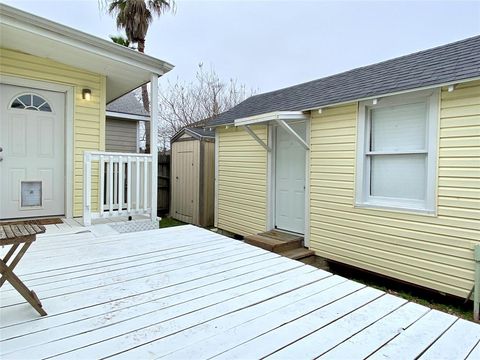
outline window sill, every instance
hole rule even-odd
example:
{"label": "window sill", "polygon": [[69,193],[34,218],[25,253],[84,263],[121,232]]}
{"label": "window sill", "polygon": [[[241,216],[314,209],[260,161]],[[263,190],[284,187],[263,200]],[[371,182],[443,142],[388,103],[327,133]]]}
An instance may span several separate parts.
{"label": "window sill", "polygon": [[436,217],[437,215],[436,211],[434,210],[419,208],[404,207],[400,206],[382,204],[370,203],[355,203],[354,207],[360,209],[365,209],[381,211],[387,211],[392,212],[409,214],[418,215],[422,215]]}

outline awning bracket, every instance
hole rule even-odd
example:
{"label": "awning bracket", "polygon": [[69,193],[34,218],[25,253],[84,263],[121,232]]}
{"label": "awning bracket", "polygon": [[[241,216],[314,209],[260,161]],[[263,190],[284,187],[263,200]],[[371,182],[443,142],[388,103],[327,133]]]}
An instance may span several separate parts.
{"label": "awning bracket", "polygon": [[310,149],[308,144],[303,140],[301,136],[296,133],[285,121],[280,119],[276,119],[275,121],[284,129],[285,129],[287,133],[297,141],[301,146],[305,148],[305,150],[309,150]]}
{"label": "awning bracket", "polygon": [[246,131],[246,132],[250,134],[250,136],[256,140],[267,152],[271,152],[271,148],[261,139],[260,139],[250,127],[249,125],[245,125],[241,127]]}

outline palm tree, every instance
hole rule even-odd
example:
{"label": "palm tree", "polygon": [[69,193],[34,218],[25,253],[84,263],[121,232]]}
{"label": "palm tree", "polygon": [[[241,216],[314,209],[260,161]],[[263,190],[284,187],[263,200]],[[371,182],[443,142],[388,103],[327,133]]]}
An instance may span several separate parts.
{"label": "palm tree", "polygon": [[132,49],[136,49],[136,47],[134,46],[130,46],[130,41],[125,37],[121,35],[109,35],[110,39],[115,43]]}
{"label": "palm tree", "polygon": [[[112,0],[108,2],[108,12],[116,17],[117,29],[123,29],[130,43],[136,43],[139,52],[144,53],[145,45],[145,40],[149,26],[153,20],[153,15],[160,16],[165,12],[174,8],[174,0]],[[142,89],[142,99],[145,110],[148,112],[150,107],[147,86],[143,84]],[[149,146],[148,131],[147,132],[147,147]]]}

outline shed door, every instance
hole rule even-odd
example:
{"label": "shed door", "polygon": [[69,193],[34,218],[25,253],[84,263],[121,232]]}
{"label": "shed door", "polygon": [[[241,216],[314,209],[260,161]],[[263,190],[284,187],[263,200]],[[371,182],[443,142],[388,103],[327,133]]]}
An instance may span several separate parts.
{"label": "shed door", "polygon": [[182,221],[189,223],[193,223],[193,218],[195,189],[195,185],[198,180],[198,177],[196,173],[196,167],[194,163],[194,159],[195,141],[180,141],[173,144],[172,149],[172,161],[173,181],[172,208],[173,212],[172,216]]}
{"label": "shed door", "polygon": [[[281,127],[276,127],[275,166],[275,227],[280,229],[302,234],[304,233],[305,223],[305,181],[306,159],[306,152],[304,148]],[[306,124],[302,122],[303,123],[291,124],[292,129],[304,139],[306,138]]]}
{"label": "shed door", "polygon": [[65,157],[64,140],[65,106],[65,95],[61,93],[15,86],[0,84],[0,146],[2,150],[0,154],[0,219],[14,218],[35,217],[55,215],[63,215],[65,209],[64,202],[65,180],[64,161]]}

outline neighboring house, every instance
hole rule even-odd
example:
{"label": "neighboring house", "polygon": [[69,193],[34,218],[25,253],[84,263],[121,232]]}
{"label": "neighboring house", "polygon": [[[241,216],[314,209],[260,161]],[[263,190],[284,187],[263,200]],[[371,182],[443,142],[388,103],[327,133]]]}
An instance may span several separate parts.
{"label": "neighboring house", "polygon": [[145,109],[142,102],[137,97],[135,92],[131,92],[107,104],[106,111],[106,151],[119,152],[127,152],[132,153],[139,152],[140,148],[141,132],[141,122],[150,121],[150,115]]}
{"label": "neighboring house", "polygon": [[[156,218],[156,202],[150,199],[156,198],[157,172],[156,168],[157,154],[130,154],[126,152],[123,157],[106,153],[106,104],[151,81],[151,95],[154,102],[158,97],[158,77],[172,69],[172,65],[158,59],[31,14],[0,3],[0,100],[0,145],[2,149],[0,167],[0,219],[48,216],[84,217],[86,224],[93,217],[139,214],[148,214]],[[150,131],[156,135],[157,123],[153,120]],[[153,135],[151,149],[157,149],[157,138]],[[155,106],[151,116],[156,120],[157,110]]]}
{"label": "neighboring house", "polygon": [[466,297],[474,284],[474,244],[480,242],[480,36],[279,90],[254,96],[209,122],[209,126],[216,129],[216,227],[238,234],[246,235],[276,228],[305,235],[305,244],[318,255],[336,261],[457,296]]}

